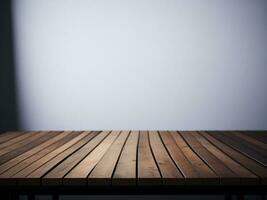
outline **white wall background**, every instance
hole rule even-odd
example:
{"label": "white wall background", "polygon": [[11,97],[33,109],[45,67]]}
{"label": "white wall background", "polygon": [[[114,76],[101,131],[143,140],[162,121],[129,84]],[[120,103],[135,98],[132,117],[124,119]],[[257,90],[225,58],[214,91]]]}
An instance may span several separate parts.
{"label": "white wall background", "polygon": [[69,0],[13,0],[17,74],[21,125],[22,129],[180,129],[267,129],[267,1],[262,0]]}

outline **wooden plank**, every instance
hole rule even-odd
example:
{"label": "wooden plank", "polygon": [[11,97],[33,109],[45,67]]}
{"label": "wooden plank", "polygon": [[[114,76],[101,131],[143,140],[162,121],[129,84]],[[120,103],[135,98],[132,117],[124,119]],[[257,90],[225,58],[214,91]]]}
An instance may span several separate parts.
{"label": "wooden plank", "polygon": [[251,143],[251,141],[245,140],[243,139],[245,138],[241,138],[237,136],[238,132],[234,131],[230,133],[233,133],[231,134],[227,134],[224,132],[221,134],[226,135],[228,136],[226,137],[230,137],[234,140],[245,146],[250,149],[262,156],[264,161],[266,164],[267,166],[267,150],[261,147],[262,146],[257,146]]}
{"label": "wooden plank", "polygon": [[149,140],[152,152],[155,158],[155,160],[159,169],[161,173],[162,179],[162,184],[167,185],[184,185],[184,178],[176,166],[173,162],[168,153],[159,136],[157,131],[149,131]]}
{"label": "wooden plank", "polygon": [[112,181],[112,185],[136,185],[137,155],[137,148],[139,135],[139,131],[131,131],[131,132],[126,142],[125,146],[124,146],[120,157],[115,170]]}
{"label": "wooden plank", "polygon": [[180,134],[196,153],[200,157],[204,160],[207,165],[214,170],[216,174],[220,177],[220,183],[223,185],[233,185],[240,184],[240,180],[238,176],[226,166],[225,165],[222,161],[215,156],[207,149],[194,137],[193,136],[194,132],[188,131],[189,132],[182,131]]}
{"label": "wooden plank", "polygon": [[81,134],[77,133],[75,134],[72,132],[61,140],[55,143],[56,144],[52,146],[56,147],[50,150],[53,150],[51,151],[47,154],[38,160],[34,162],[33,163],[14,175],[13,178],[16,178],[18,183],[19,184],[23,185],[28,184],[32,184],[32,180],[26,177],[34,171],[50,160],[57,156],[59,154],[67,149],[73,145],[77,142],[82,138],[86,136],[86,133]]}
{"label": "wooden plank", "polygon": [[147,131],[140,131],[140,134],[138,146],[138,163],[137,161],[138,167],[138,171],[137,175],[138,177],[137,184],[140,185],[160,185],[161,183],[161,176],[151,151],[149,142],[148,133]]}
{"label": "wooden plank", "polygon": [[[177,131],[171,131],[170,133],[172,136],[177,145],[182,151],[186,157],[194,167],[195,169],[201,177],[205,178],[205,182],[202,182],[202,184],[212,184],[216,185],[220,184],[220,179],[215,173],[192,149],[185,141]],[[196,180],[196,184],[198,184],[197,182]]]}
{"label": "wooden plank", "polygon": [[267,167],[267,159],[266,155],[267,155],[260,151],[258,151],[256,146],[250,145],[244,142],[245,141],[239,138],[235,137],[234,137],[230,134],[233,132],[216,133],[218,132],[209,132],[211,133],[215,133],[212,135],[221,141],[230,145],[235,149],[241,152],[260,163],[266,167]]}
{"label": "wooden plank", "polygon": [[220,141],[211,135],[205,132],[203,132],[199,133],[203,136],[216,146],[221,150],[238,162],[248,169],[252,172],[261,177],[261,183],[266,185],[267,183],[267,168],[266,168],[257,162],[249,158],[238,151],[235,150],[226,144]]}
{"label": "wooden plank", "polygon": [[[181,149],[175,142],[175,141],[172,136],[168,131],[160,131],[160,136],[162,140],[170,155],[181,172],[185,178],[185,184],[188,185],[195,185],[212,184],[216,183],[214,180],[206,177],[205,174],[199,173],[199,170],[197,170],[197,167],[192,164],[185,154]],[[186,153],[193,154],[193,151],[185,151]],[[212,176],[216,178],[216,175]],[[180,137],[177,133],[176,135]],[[184,148],[188,148],[188,145],[187,147]]]}
{"label": "wooden plank", "polygon": [[44,156],[62,145],[69,140],[75,136],[74,134],[71,134],[71,132],[65,132],[58,135],[62,137],[52,138],[53,142],[51,145],[32,155],[32,156],[25,160],[21,162],[10,168],[0,175],[0,179],[1,178],[11,177],[17,174],[24,174],[26,170],[27,171],[35,169],[33,168],[32,167],[34,162],[38,160]]}
{"label": "wooden plank", "polygon": [[267,144],[267,131],[243,131],[241,132],[249,136],[250,137],[251,137],[259,141],[265,143],[263,144]]}
{"label": "wooden plank", "polygon": [[0,184],[11,185],[75,185],[122,185],[178,185],[182,184],[193,185],[215,184],[230,185],[262,185],[267,185],[267,168],[265,162],[267,158],[267,146],[261,138],[265,138],[266,132],[256,132],[252,137],[251,132],[225,132],[213,134],[206,132],[184,132],[180,133],[176,131],[144,131],[138,132],[124,131],[84,132],[72,132],[65,133],[41,131],[42,132],[28,132],[29,135],[22,137],[25,133],[19,132],[14,133],[10,132],[0,135]]}
{"label": "wooden plank", "polygon": [[65,136],[59,132],[54,132],[49,135],[49,139],[43,143],[35,147],[34,148],[27,151],[26,152],[19,155],[5,163],[1,165],[0,166],[0,174],[1,174],[12,167],[19,164],[19,163],[33,155],[38,152],[42,150],[52,144],[54,141],[60,139]]}
{"label": "wooden plank", "polygon": [[25,133],[21,132],[6,132],[1,134],[0,135],[0,143],[5,143],[3,142],[9,141],[14,138],[22,135],[23,134]]}
{"label": "wooden plank", "polygon": [[30,137],[13,145],[2,150],[5,154],[4,154],[0,156],[0,165],[6,162],[23,153],[31,149],[45,141],[49,139],[49,137],[50,133],[46,132],[41,132],[39,133],[35,133]]}
{"label": "wooden plank", "polygon": [[87,183],[87,178],[89,174],[99,161],[101,159],[112,144],[119,135],[121,131],[113,131],[88,155],[78,164],[63,178],[63,183],[67,185],[86,185]]}
{"label": "wooden plank", "polygon": [[260,181],[259,178],[237,162],[227,155],[226,154],[211,143],[208,140],[198,133],[195,133],[193,136],[207,149],[215,156],[223,162],[225,166],[226,166],[237,175],[240,177],[241,184],[248,185],[254,185],[259,184]]}
{"label": "wooden plank", "polygon": [[[42,180],[40,179],[52,170],[62,162],[70,156],[76,151],[77,151],[85,145],[99,133],[98,131],[93,131],[89,132],[87,131],[83,133],[87,135],[84,137],[82,137],[82,134],[80,135],[81,139],[76,143],[69,148],[59,154],[47,162],[45,163],[40,167],[35,170],[26,177],[28,179],[31,181],[26,181],[32,185],[40,185],[42,181],[42,185],[48,185],[50,184],[53,185],[53,181],[52,184],[51,183],[51,179],[46,179],[46,178]],[[24,184],[22,183],[24,182],[20,181],[21,184]],[[48,182],[45,181],[48,180]]]}
{"label": "wooden plank", "polygon": [[176,144],[171,135],[168,131],[160,131],[160,135],[162,140],[170,155],[185,178],[186,179],[187,179],[191,177],[198,178],[199,176],[198,172],[197,172],[193,166],[185,156],[181,150]]}
{"label": "wooden plank", "polygon": [[110,131],[103,131],[91,140],[85,145],[80,149],[74,153],[54,168],[42,178],[42,183],[46,185],[61,185],[63,182],[63,177],[72,169],[79,163],[83,160],[83,158],[87,156],[96,146],[110,134]]}
{"label": "wooden plank", "polygon": [[[48,140],[51,134],[47,132],[41,132],[37,134],[34,134],[30,139],[29,137],[28,142],[26,145],[19,147],[19,148],[12,151],[6,154],[1,157],[2,160],[0,162],[5,163],[5,161],[8,161],[29,150],[40,144],[45,141]],[[11,184],[11,185],[15,184],[14,180],[12,180],[11,181],[10,176],[3,177],[1,173],[0,183],[2,186],[2,184],[6,185],[7,184]]]}
{"label": "wooden plank", "polygon": [[235,132],[233,134],[242,139],[257,147],[259,147],[265,150],[266,152],[267,148],[267,144],[264,143],[252,137],[248,137],[250,136],[243,134],[245,133]]}
{"label": "wooden plank", "polygon": [[114,141],[110,147],[101,159],[96,165],[88,177],[88,184],[91,185],[111,185],[112,176],[121,152],[124,145],[126,141],[130,131],[122,131],[118,138]]}
{"label": "wooden plank", "polygon": [[[17,137],[11,139],[4,143],[0,144],[0,156],[9,151],[8,148],[9,150],[12,146],[17,144],[18,147],[18,144],[23,143],[28,138],[32,137],[32,136],[37,134],[39,132],[28,132],[26,133],[25,133]],[[7,147],[7,151],[6,149]],[[2,153],[3,151],[4,153]]]}

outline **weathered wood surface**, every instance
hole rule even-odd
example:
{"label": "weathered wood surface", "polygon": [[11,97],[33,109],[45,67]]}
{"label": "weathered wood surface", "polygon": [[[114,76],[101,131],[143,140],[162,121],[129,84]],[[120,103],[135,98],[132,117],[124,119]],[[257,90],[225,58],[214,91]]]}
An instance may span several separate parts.
{"label": "weathered wood surface", "polygon": [[155,185],[170,185],[174,186],[189,185],[267,185],[267,132],[212,131],[117,131],[70,131],[8,132],[0,135],[0,185],[48,185],[52,186],[67,185],[93,185],[97,186],[118,185],[132,186]]}

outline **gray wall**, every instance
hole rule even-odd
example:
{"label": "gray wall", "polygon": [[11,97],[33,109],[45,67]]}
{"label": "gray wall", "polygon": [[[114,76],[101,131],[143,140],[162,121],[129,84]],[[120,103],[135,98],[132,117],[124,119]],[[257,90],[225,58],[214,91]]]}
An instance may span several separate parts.
{"label": "gray wall", "polygon": [[19,101],[21,129],[181,129],[267,129],[267,1],[263,0],[114,0],[37,0],[13,0],[16,50],[16,71]]}

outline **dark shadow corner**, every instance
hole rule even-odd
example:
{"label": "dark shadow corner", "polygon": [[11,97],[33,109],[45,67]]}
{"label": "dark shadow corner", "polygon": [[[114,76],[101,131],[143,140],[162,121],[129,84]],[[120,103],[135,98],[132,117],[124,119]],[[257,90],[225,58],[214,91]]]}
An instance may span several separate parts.
{"label": "dark shadow corner", "polygon": [[15,71],[14,48],[13,37],[12,16],[12,12],[11,7],[12,1],[10,0],[1,0],[0,3],[0,133],[6,131],[13,131],[18,130],[18,116],[16,88],[15,77]]}

